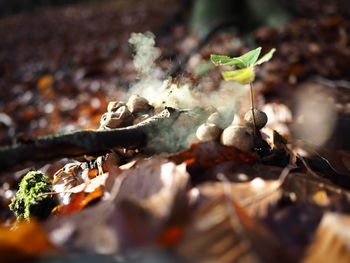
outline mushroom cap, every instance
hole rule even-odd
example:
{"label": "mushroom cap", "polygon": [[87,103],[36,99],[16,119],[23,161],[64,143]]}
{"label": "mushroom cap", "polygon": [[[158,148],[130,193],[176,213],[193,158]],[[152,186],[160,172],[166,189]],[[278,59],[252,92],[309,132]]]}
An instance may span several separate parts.
{"label": "mushroom cap", "polygon": [[215,113],[210,114],[208,118],[207,119],[207,123],[215,124],[217,126],[223,128],[222,126],[225,124],[225,121],[222,115],[218,112],[213,112]]}
{"label": "mushroom cap", "polygon": [[129,99],[126,105],[128,105],[127,106],[131,113],[135,113],[147,111],[151,109],[152,107],[149,103],[147,99],[144,98],[137,95],[132,95]]}
{"label": "mushroom cap", "polygon": [[109,112],[115,112],[116,110],[122,106],[125,106],[126,104],[126,102],[120,101],[111,101],[108,103],[107,110]]}
{"label": "mushroom cap", "polygon": [[[259,129],[263,128],[266,124],[268,120],[267,115],[262,111],[257,109],[253,109],[254,113],[256,128]],[[248,110],[244,117],[244,122],[246,126],[250,127],[254,127],[254,124],[252,110]]]}
{"label": "mushroom cap", "polygon": [[234,118],[234,114],[230,113],[219,112],[215,112],[211,114],[210,114],[206,122],[214,124],[222,129],[223,129],[230,125]]}
{"label": "mushroom cap", "polygon": [[233,146],[240,150],[244,152],[248,152],[251,151],[254,146],[254,140],[252,131],[250,128],[239,125],[232,125],[224,129],[224,130],[221,135],[221,144],[222,144],[226,146]]}
{"label": "mushroom cap", "polygon": [[132,122],[134,118],[131,113],[126,106],[121,106],[114,112],[106,112],[102,117],[100,123],[100,128],[111,128],[111,129],[115,128],[124,127],[132,124]]}
{"label": "mushroom cap", "polygon": [[196,135],[199,140],[203,142],[206,141],[213,141],[218,139],[219,138],[222,131],[223,130],[216,125],[212,123],[204,123],[197,128]]}

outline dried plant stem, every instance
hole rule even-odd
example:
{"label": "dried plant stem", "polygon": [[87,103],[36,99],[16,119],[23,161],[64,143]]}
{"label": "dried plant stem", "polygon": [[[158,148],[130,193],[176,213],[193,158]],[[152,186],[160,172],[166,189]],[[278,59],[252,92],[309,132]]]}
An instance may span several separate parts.
{"label": "dried plant stem", "polygon": [[251,81],[250,84],[250,93],[251,107],[253,122],[254,129],[253,133],[254,131],[254,137],[256,134],[256,123],[254,111],[254,100],[253,89],[253,85]]}

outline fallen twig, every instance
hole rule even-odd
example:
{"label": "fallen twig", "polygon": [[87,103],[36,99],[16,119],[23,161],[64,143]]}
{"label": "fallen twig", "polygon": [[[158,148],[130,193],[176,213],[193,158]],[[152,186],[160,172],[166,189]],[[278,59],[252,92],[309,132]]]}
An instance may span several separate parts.
{"label": "fallen twig", "polygon": [[175,121],[181,112],[172,108],[167,107],[160,113],[138,124],[123,128],[108,130],[79,130],[70,132],[53,134],[46,136],[41,136],[31,141],[18,143],[8,146],[0,147],[0,166],[3,171],[10,170],[14,170],[31,166],[36,163],[47,162],[58,158],[69,157],[76,157],[86,155],[100,155],[109,152],[111,149],[121,147],[137,147],[147,142],[147,138],[150,134],[154,135],[158,130],[170,125]]}

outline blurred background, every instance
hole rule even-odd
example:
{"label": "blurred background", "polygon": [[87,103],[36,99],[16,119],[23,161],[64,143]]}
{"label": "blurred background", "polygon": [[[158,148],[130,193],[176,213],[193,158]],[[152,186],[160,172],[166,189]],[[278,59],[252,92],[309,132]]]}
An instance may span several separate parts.
{"label": "blurred background", "polygon": [[[152,90],[150,101],[164,100],[156,90],[166,79],[177,88],[175,93],[186,100],[197,91],[201,94],[200,107],[205,108],[215,97],[218,107],[230,105],[241,118],[250,108],[249,87],[223,81],[221,75],[222,67],[214,67],[210,60],[210,54],[238,56],[261,45],[263,55],[272,48],[277,48],[273,58],[257,68],[254,84],[255,107],[264,111],[269,119],[267,126],[279,132],[288,142],[288,152],[305,157],[319,156],[317,165],[300,164],[291,159],[298,169],[289,179],[291,190],[282,189],[280,182],[269,182],[266,178],[279,178],[283,173],[279,156],[287,150],[281,137],[273,135],[273,144],[283,148],[267,166],[259,162],[253,165],[240,161],[226,165],[205,166],[204,163],[222,158],[212,157],[219,153],[204,145],[195,158],[181,160],[203,159],[203,167],[193,172],[200,180],[209,182],[208,202],[197,203],[204,190],[192,188],[188,196],[193,200],[190,221],[184,214],[183,204],[171,206],[155,195],[153,208],[175,209],[164,225],[152,220],[139,203],[127,202],[113,212],[111,219],[104,226],[102,210],[84,210],[87,214],[76,214],[72,217],[60,217],[46,230],[55,235],[57,243],[76,253],[81,251],[111,253],[119,247],[111,230],[118,225],[124,230],[121,240],[132,244],[129,233],[140,231],[141,243],[145,234],[159,234],[151,228],[167,226],[163,241],[167,251],[184,252],[195,262],[208,261],[207,255],[214,254],[212,262],[232,262],[229,257],[222,261],[218,261],[216,256],[223,248],[244,262],[247,246],[253,240],[257,251],[270,257],[271,251],[283,251],[278,247],[267,249],[275,240],[259,229],[261,223],[273,230],[292,256],[276,262],[299,262],[307,245],[314,238],[313,233],[323,214],[327,215],[326,226],[337,234],[344,241],[344,245],[336,238],[319,238],[331,244],[315,246],[310,255],[321,253],[321,260],[337,252],[342,255],[349,242],[344,235],[345,221],[328,212],[349,212],[349,194],[343,188],[350,189],[350,138],[348,134],[350,127],[350,0],[336,0],[138,0],[71,1],[67,0],[13,0],[0,2],[0,145],[29,141],[36,136],[78,129],[98,129],[101,115],[106,112],[109,101],[127,100],[129,96],[144,90]],[[242,235],[233,223],[231,209],[227,210],[226,189],[213,183],[222,171],[247,180],[260,176],[238,189],[233,182],[232,192],[255,207],[256,213],[266,222],[248,220],[246,226],[252,238],[243,237],[244,243],[237,243],[236,237]],[[137,178],[135,186],[122,190],[133,195],[143,193],[141,185],[153,190],[159,175],[177,183],[169,174],[188,176],[183,165],[180,171],[166,173],[150,172],[162,167],[163,161],[153,155],[144,166],[124,168],[132,173],[126,178]],[[0,175],[0,217],[3,221],[11,217],[8,205],[23,171]],[[133,32],[146,33],[145,45],[138,46],[145,59],[143,67],[136,68],[137,53],[128,41]],[[51,177],[66,161],[47,164],[43,170]],[[182,224],[188,224],[188,239],[183,243],[175,244],[183,233]],[[269,200],[264,200],[260,191],[272,193],[274,211]],[[104,247],[94,242],[99,238],[112,246]],[[1,241],[6,245],[13,235],[11,231]],[[40,239],[40,233],[35,229],[27,234],[32,241],[33,231]],[[336,187],[324,182],[325,177],[336,183]],[[27,246],[26,239],[19,236],[20,245]],[[72,245],[74,241],[83,248],[78,251]],[[180,197],[185,197],[187,193],[178,191]],[[257,189],[255,198],[249,195]],[[242,212],[242,222],[248,217]],[[226,155],[226,151],[219,150],[220,155]],[[276,260],[247,260],[252,262]],[[261,215],[262,208],[269,215]],[[149,262],[156,262],[151,254]],[[302,262],[320,262],[316,259]],[[107,202],[106,209],[114,206]],[[158,262],[167,261],[161,257]]]}
{"label": "blurred background", "polygon": [[[44,1],[15,0],[0,2],[0,145],[8,144],[22,137],[28,137],[81,128],[96,128],[109,100],[126,99],[128,88],[140,78],[133,65],[133,52],[128,42],[131,33],[151,31],[155,35],[156,45],[161,51],[161,56],[156,60],[158,78],[165,80],[170,74],[184,82],[194,82],[214,91],[221,83],[219,70],[213,68],[209,61],[210,54],[238,55],[258,46],[263,46],[263,53],[273,47],[277,48],[274,59],[259,69],[256,85],[258,107],[270,102],[282,102],[293,110],[295,102],[291,99],[300,84],[311,81],[316,85],[322,85],[331,93],[338,112],[345,120],[350,110],[349,97],[349,76],[348,72],[350,61],[349,36],[349,2],[344,0],[327,1],[323,0],[266,1],[252,0],[245,1],[211,0],[118,0],[90,1],[48,0]],[[342,121],[336,124],[344,131],[348,121]],[[336,145],[348,145],[349,141],[345,139]]]}

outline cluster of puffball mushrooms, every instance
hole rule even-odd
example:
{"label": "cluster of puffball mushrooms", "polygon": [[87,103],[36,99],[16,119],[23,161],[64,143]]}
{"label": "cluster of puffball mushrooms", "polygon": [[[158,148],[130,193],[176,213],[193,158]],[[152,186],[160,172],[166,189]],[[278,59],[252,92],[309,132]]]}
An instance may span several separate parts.
{"label": "cluster of puffball mushrooms", "polygon": [[[259,130],[265,126],[267,122],[267,116],[264,112],[254,108],[254,118],[251,110],[247,111],[244,117],[243,124],[240,124],[239,117],[237,116],[231,116],[229,122],[226,115],[219,111],[216,111],[209,115],[205,123],[201,125],[197,128],[196,135],[199,141],[220,141],[221,144],[227,146],[233,146],[244,152],[250,152],[254,147],[254,143],[255,135],[259,133]],[[108,105],[107,112],[102,116],[99,129],[101,130],[125,127],[136,124],[150,117],[153,113],[154,107],[144,98],[137,95],[132,95],[127,102],[117,101],[111,101]]]}
{"label": "cluster of puffball mushrooms", "polygon": [[227,146],[233,146],[240,150],[244,152],[248,152],[252,150],[254,146],[254,140],[255,134],[259,133],[259,130],[265,126],[267,122],[267,116],[264,112],[254,108],[254,117],[251,109],[246,113],[244,117],[244,121],[243,125],[238,124],[239,120],[235,119],[238,117],[233,116],[232,122],[228,125],[223,121],[224,117],[222,113],[218,112],[212,113],[207,119],[206,123],[199,126],[196,132],[196,135],[199,140],[203,142],[206,141],[213,141],[220,140],[221,144]]}
{"label": "cluster of puffball mushrooms", "polygon": [[127,102],[119,101],[110,101],[107,108],[107,112],[103,114],[100,121],[100,125],[99,130],[103,130],[110,129],[126,127],[132,125],[136,124],[150,117],[151,115],[151,111],[155,108],[149,104],[148,100],[144,98],[137,95],[132,95]]}

